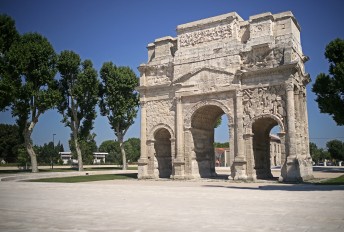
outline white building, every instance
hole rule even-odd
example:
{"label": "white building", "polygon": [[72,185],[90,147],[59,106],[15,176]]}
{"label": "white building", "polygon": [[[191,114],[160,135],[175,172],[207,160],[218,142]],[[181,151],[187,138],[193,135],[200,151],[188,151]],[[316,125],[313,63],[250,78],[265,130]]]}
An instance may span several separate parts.
{"label": "white building", "polygon": [[[72,155],[70,151],[66,152],[59,152],[59,154],[63,162],[63,164],[69,164],[67,163],[73,164],[77,164],[78,162],[78,160],[72,158]],[[105,163],[106,159],[106,156],[109,154],[106,152],[93,152],[93,158],[94,156],[93,163],[94,164],[98,164]]]}

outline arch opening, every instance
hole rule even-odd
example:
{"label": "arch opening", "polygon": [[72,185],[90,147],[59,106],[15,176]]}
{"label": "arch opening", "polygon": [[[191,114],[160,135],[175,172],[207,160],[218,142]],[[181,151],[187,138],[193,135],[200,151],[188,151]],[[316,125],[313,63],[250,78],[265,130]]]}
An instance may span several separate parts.
{"label": "arch opening", "polygon": [[194,112],[191,118],[191,130],[193,141],[193,148],[194,154],[192,168],[194,174],[202,178],[208,178],[217,176],[215,169],[216,165],[215,151],[214,146],[214,136],[215,132],[214,128],[219,118],[226,113],[218,106],[212,105],[207,105],[201,107]]}
{"label": "arch opening", "polygon": [[158,129],[154,135],[155,143],[154,142],[155,156],[155,164],[154,166],[158,173],[157,176],[160,178],[170,178],[170,177],[172,173],[172,165],[171,144],[171,136],[170,132],[166,129],[164,128],[160,128],[162,129]]}
{"label": "arch opening", "polygon": [[[280,126],[276,120],[270,117],[265,117],[257,119],[252,125],[253,139],[254,166],[256,173],[257,179],[270,179],[275,178],[280,175],[280,170],[282,163],[281,139],[278,137],[278,133],[281,132]],[[275,171],[273,176],[272,168]]]}

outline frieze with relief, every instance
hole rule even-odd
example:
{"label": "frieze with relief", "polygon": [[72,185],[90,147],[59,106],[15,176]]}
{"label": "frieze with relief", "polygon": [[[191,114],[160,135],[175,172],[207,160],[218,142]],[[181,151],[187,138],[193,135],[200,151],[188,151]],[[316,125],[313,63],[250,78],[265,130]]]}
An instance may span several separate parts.
{"label": "frieze with relief", "polygon": [[179,38],[180,47],[184,47],[192,45],[192,46],[207,42],[228,38],[232,36],[232,24],[227,24],[225,25],[221,25],[211,28],[194,32],[186,33],[181,35]]}
{"label": "frieze with relief", "polygon": [[260,48],[255,48],[249,51],[243,52],[240,53],[241,61],[241,68],[244,69],[251,70],[255,70],[263,68],[272,68],[281,65],[284,61],[283,62],[284,53],[283,49],[279,48],[270,49],[269,47],[265,46]]}

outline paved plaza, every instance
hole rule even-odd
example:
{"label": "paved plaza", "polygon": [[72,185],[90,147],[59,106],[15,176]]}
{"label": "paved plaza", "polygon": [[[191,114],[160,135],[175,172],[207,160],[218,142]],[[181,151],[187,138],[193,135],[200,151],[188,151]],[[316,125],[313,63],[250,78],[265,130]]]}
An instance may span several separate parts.
{"label": "paved plaza", "polygon": [[[251,183],[236,183],[223,180],[163,181],[115,180],[72,184],[7,181],[0,182],[0,231],[152,231],[297,231],[344,231],[344,186],[294,185],[273,182]],[[323,172],[327,175],[337,176],[341,173]]]}

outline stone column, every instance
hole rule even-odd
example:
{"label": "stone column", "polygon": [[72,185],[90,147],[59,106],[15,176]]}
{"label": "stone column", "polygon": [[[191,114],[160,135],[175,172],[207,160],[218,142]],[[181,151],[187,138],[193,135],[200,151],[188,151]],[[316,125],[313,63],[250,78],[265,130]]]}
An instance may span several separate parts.
{"label": "stone column", "polygon": [[254,181],[256,180],[256,172],[254,168],[255,168],[255,162],[253,148],[253,138],[254,134],[252,133],[247,133],[245,134],[244,135],[245,147],[247,163],[247,179]]}
{"label": "stone column", "polygon": [[288,148],[289,146],[288,152],[289,150],[288,158],[296,158],[297,154],[296,153],[296,136],[295,119],[295,115],[294,96],[294,84],[291,82],[287,83],[286,82],[287,102],[287,118],[288,132],[287,130],[288,138]]}
{"label": "stone column", "polygon": [[183,147],[184,143],[183,132],[183,126],[184,128],[183,121],[183,114],[182,110],[183,110],[182,104],[182,100],[180,96],[179,96],[175,98],[176,102],[176,111],[175,115],[176,119],[176,158],[173,165],[174,165],[174,174],[173,178],[176,179],[184,179],[185,175],[184,174],[185,165]]}
{"label": "stone column", "polygon": [[147,178],[159,178],[158,167],[156,164],[156,157],[154,145],[155,144],[155,140],[153,139],[149,140],[147,140],[147,152],[148,166],[147,170],[148,176]]}
{"label": "stone column", "polygon": [[287,103],[287,133],[288,137],[287,138],[288,142],[286,143],[288,147],[288,152],[286,160],[286,164],[282,167],[280,181],[289,182],[298,182],[302,180],[300,172],[300,168],[298,159],[297,154],[296,142],[297,138],[296,139],[295,116],[294,85],[291,81],[286,83]]}
{"label": "stone column", "polygon": [[141,179],[148,178],[148,163],[147,152],[147,148],[146,143],[147,145],[146,128],[146,122],[147,118],[146,113],[146,103],[143,101],[141,101],[141,126],[140,130],[141,138],[140,142],[141,150],[140,158],[138,161],[138,178]]}
{"label": "stone column", "polygon": [[247,179],[246,170],[246,160],[244,155],[244,151],[243,128],[243,115],[242,96],[242,91],[238,90],[236,94],[236,139],[237,153],[235,157],[234,162],[231,168],[231,175],[235,180],[242,179],[240,180],[245,180]]}

